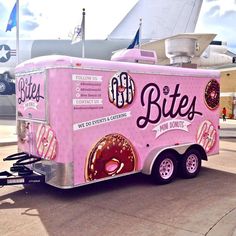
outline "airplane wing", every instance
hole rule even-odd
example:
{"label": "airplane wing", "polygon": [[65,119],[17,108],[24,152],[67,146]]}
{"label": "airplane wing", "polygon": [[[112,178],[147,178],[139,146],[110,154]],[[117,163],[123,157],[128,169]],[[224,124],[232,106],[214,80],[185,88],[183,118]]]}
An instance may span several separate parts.
{"label": "airplane wing", "polygon": [[156,51],[156,53],[158,60],[158,64],[169,64],[169,60],[166,55],[165,48],[165,40],[168,39],[180,39],[180,38],[184,39],[188,38],[197,40],[197,46],[195,49],[195,57],[198,57],[202,55],[202,54],[213,40],[215,38],[216,34],[208,34],[200,33],[202,34],[194,33],[183,33],[185,34],[180,34],[170,37],[165,38],[160,40],[151,41],[143,44],[141,45],[141,49],[148,50],[152,50]]}

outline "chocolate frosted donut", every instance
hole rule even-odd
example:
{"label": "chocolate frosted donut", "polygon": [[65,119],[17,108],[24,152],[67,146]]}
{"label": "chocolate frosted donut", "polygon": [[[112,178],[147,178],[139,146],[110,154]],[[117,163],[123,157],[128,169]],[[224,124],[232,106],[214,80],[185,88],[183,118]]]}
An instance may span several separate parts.
{"label": "chocolate frosted donut", "polygon": [[97,179],[114,176],[120,174],[131,172],[136,170],[137,161],[135,152],[130,141],[123,136],[119,134],[109,134],[99,140],[92,150],[89,154],[86,165],[85,170],[85,177],[87,181],[91,181]]}
{"label": "chocolate frosted donut", "polygon": [[208,108],[212,110],[216,109],[219,105],[220,93],[220,88],[219,83],[215,80],[213,79],[209,81],[205,89],[205,93],[204,98],[205,96],[205,102]]}

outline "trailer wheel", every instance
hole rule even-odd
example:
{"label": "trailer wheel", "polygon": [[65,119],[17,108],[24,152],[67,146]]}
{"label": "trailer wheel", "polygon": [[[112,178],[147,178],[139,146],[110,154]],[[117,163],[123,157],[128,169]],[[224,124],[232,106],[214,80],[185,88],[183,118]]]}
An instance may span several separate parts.
{"label": "trailer wheel", "polygon": [[169,183],[175,178],[177,170],[177,162],[174,153],[173,153],[169,151],[165,151],[158,156],[153,166],[152,171],[152,178],[155,183],[160,184],[167,184]]}
{"label": "trailer wheel", "polygon": [[201,168],[201,155],[199,151],[195,149],[190,149],[186,151],[186,152],[182,157],[182,159],[180,165],[180,173],[183,178],[192,178],[196,177],[199,173]]}

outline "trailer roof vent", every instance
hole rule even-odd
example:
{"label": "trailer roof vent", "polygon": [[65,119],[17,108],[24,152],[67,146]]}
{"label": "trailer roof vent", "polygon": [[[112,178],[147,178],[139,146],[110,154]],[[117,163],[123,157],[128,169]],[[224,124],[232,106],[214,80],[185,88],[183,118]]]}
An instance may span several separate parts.
{"label": "trailer roof vent", "polygon": [[112,55],[111,60],[114,61],[131,62],[147,64],[155,64],[157,63],[157,59],[156,52],[152,50],[131,49],[124,49],[122,50],[117,51]]}

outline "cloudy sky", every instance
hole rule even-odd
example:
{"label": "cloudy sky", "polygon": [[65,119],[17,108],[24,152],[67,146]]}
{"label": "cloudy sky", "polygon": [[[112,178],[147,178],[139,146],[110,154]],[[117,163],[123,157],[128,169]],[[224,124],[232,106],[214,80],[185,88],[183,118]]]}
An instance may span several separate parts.
{"label": "cloudy sky", "polygon": [[196,32],[211,33],[217,33],[216,40],[227,41],[229,49],[236,53],[236,0],[203,0],[203,3],[198,22],[195,30]]}
{"label": "cloudy sky", "polygon": [[[73,31],[75,26],[81,23],[82,12],[82,8],[86,8],[86,39],[105,39],[106,37],[135,4],[139,0],[59,0],[20,0],[20,32],[21,36],[35,39],[46,38],[56,38],[69,39],[68,34]],[[0,37],[15,36],[15,33],[7,32],[6,34],[5,30],[10,13],[14,5],[16,0],[0,0],[0,15],[2,20],[0,20]],[[110,12],[108,9],[116,9]]]}
{"label": "cloudy sky", "polygon": [[[69,39],[69,33],[73,31],[75,25],[81,22],[81,11],[83,7],[86,8],[87,17],[86,18],[86,39],[105,39],[114,28],[135,4],[139,0],[65,0],[20,0],[20,32],[21,38],[36,39],[59,39]],[[224,41],[227,41],[229,49],[236,53],[236,0],[203,0],[202,10],[201,11],[196,29],[196,32],[213,33],[218,34],[216,39]],[[15,37],[15,28],[10,32],[5,32],[8,19],[15,2],[15,0],[0,0],[0,37],[8,38],[11,37]],[[112,11],[107,9],[113,9]]]}

